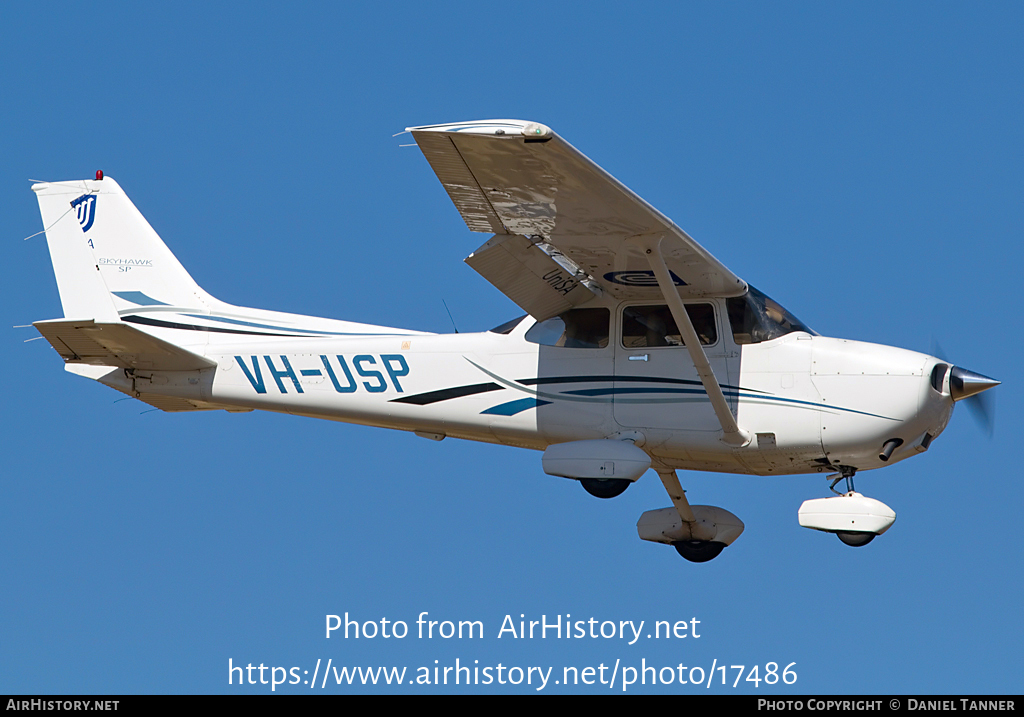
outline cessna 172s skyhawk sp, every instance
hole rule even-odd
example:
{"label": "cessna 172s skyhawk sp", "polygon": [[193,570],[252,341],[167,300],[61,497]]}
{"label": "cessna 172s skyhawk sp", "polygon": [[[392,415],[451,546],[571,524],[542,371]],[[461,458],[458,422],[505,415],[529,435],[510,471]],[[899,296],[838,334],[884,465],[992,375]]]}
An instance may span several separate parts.
{"label": "cessna 172s skyhawk sp", "polygon": [[[471,231],[494,235],[465,260],[529,315],[480,334],[439,335],[226,305],[200,289],[112,178],[35,184],[65,318],[34,324],[65,360],[68,371],[94,379],[165,411],[261,409],[404,430],[438,441],[447,436],[543,450],[543,468],[549,474],[575,479],[591,494],[608,499],[653,467],[668,490],[673,506],[644,513],[638,523],[640,538],[673,545],[685,559],[700,563],[715,557],[743,531],[743,522],[723,508],[690,504],[676,476],[676,469],[767,475],[834,472],[833,497],[809,500],[799,510],[800,525],[837,534],[848,545],[863,545],[889,528],[896,514],[884,504],[853,491],[852,478],[856,471],[880,468],[926,451],[945,428],[955,403],[999,383],[936,358],[887,346],[820,337],[787,310],[737,277],[663,214],[657,211],[542,124],[505,120],[437,125],[409,129]],[[835,492],[834,485],[846,478],[846,493]]]}

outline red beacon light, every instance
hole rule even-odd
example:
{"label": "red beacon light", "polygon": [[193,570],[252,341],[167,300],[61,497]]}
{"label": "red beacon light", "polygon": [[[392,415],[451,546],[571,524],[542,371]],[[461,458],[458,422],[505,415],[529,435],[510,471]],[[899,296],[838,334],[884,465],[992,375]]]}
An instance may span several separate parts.
{"label": "red beacon light", "polygon": [[103,171],[101,170],[97,170],[96,172],[95,179],[98,181],[103,180]]}

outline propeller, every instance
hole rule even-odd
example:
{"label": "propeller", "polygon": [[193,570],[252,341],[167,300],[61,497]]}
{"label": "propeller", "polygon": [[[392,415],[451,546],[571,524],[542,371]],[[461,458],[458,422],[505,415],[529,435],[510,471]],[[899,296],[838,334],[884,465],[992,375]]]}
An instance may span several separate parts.
{"label": "propeller", "polygon": [[[975,420],[986,434],[991,438],[994,432],[995,400],[994,394],[984,393],[989,389],[999,385],[1000,381],[988,377],[951,364],[949,384],[951,396],[954,402],[964,401]],[[932,339],[932,355],[950,364],[937,340]]]}

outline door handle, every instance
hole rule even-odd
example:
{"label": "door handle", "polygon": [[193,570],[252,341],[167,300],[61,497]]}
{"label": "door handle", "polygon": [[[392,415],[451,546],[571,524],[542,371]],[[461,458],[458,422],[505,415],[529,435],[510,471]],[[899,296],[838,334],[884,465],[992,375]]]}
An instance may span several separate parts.
{"label": "door handle", "polygon": [[648,354],[644,354],[642,355],[632,355],[628,356],[628,361],[641,361],[648,362]]}

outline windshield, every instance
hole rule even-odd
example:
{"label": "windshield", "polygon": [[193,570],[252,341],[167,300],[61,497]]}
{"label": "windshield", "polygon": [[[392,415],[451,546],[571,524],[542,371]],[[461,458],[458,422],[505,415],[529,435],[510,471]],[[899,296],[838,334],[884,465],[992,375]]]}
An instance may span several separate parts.
{"label": "windshield", "polygon": [[741,345],[768,341],[793,332],[804,332],[814,335],[818,335],[778,303],[750,285],[745,295],[727,299],[727,310],[735,343]]}

